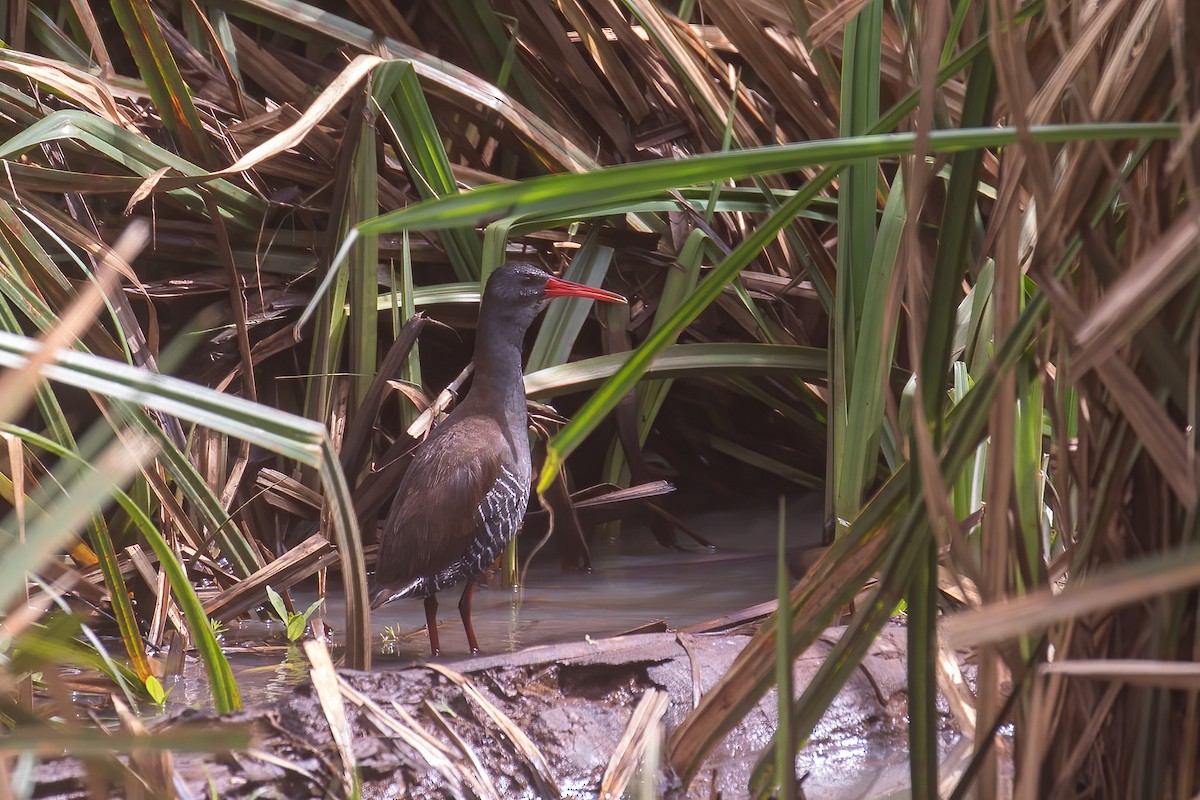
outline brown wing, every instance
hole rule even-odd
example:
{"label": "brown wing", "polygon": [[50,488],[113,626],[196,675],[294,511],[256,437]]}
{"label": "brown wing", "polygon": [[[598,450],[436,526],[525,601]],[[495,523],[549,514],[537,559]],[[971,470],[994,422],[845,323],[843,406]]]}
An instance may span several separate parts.
{"label": "brown wing", "polygon": [[440,429],[419,451],[406,472],[382,530],[375,586],[397,588],[423,576],[432,576],[465,554],[477,535],[479,524],[477,508],[501,475],[502,455],[494,443],[502,440],[498,424],[486,417],[472,416]]}

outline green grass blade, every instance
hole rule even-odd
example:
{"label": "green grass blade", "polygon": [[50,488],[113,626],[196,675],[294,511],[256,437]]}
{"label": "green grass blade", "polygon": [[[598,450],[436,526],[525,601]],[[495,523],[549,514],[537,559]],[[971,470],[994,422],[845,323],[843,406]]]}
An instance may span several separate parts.
{"label": "green grass blade", "polygon": [[[406,325],[416,313],[417,293],[415,289],[408,231],[403,234],[403,253],[401,267],[401,313],[402,319],[396,320],[395,335],[398,336],[402,325]],[[402,370],[401,379],[413,386],[422,387],[419,340],[413,345]],[[417,410],[404,403],[402,414],[406,428],[416,419]]]}
{"label": "green grass blade", "polygon": [[[907,220],[903,178],[898,171],[884,210],[876,243],[864,281],[866,288],[862,313],[857,323],[857,332],[850,339],[856,342],[856,350],[844,360],[833,357],[833,367],[836,371],[845,364],[852,364],[852,372],[843,378],[847,389],[843,408],[835,409],[834,418],[836,455],[831,459],[836,477],[833,489],[835,519],[842,530],[844,521],[856,516],[865,491],[876,478],[885,401],[895,345],[896,331],[894,325],[899,319],[899,314],[891,314],[887,306],[900,240]],[[884,323],[893,319],[893,327],[885,330]]]}
{"label": "green grass blade", "polygon": [[[943,388],[949,369],[961,277],[968,265],[970,239],[976,205],[976,196],[983,159],[983,151],[968,151],[956,154],[951,161],[951,174],[944,211],[939,228],[939,240],[932,281],[926,327],[922,348],[923,396],[926,404],[925,415],[931,421],[939,419],[941,406],[945,403]],[[974,64],[968,83],[962,118],[963,126],[978,125],[988,118],[995,90],[992,62],[990,56],[981,56]]]}
{"label": "green grass blade", "polygon": [[[898,133],[823,140],[694,156],[683,160],[660,160],[603,168],[584,174],[561,174],[481,187],[470,192],[397,210],[358,226],[363,234],[383,234],[408,229],[439,230],[513,214],[568,214],[570,209],[592,205],[596,196],[603,196],[613,203],[642,200],[666,189],[845,162],[857,159],[894,157],[910,153],[915,143],[915,133]],[[1093,124],[1032,126],[1027,133],[1034,142],[1099,141],[1130,139],[1173,139],[1179,136],[1179,127],[1172,123],[1097,123]],[[1016,129],[1008,127],[933,131],[929,141],[931,153],[956,153],[1017,143]]]}
{"label": "green grass blade", "polygon": [[[747,375],[800,376],[808,380],[817,380],[825,374],[828,353],[823,349],[791,345],[771,345],[752,343],[700,343],[668,346],[660,351],[651,361],[644,373],[648,377],[661,379],[695,377],[711,377]],[[628,353],[617,353],[584,359],[531,373],[525,376],[526,392],[532,398],[542,400],[594,388],[609,380],[626,366]]]}
{"label": "green grass blade", "polygon": [[786,557],[787,543],[785,517],[786,498],[781,494],[778,505],[777,557],[776,580],[777,610],[775,615],[776,641],[776,674],[778,723],[775,745],[775,766],[779,800],[793,800],[797,796],[795,774],[796,741],[792,735],[791,726],[791,714],[793,691],[793,664],[791,639],[792,621],[787,613],[790,596],[790,578]]}
{"label": "green grass blade", "polygon": [[112,0],[112,9],[144,81],[167,128],[178,137],[187,153],[195,160],[205,163],[211,159],[212,151],[197,110],[192,99],[192,93],[184,81],[148,0]]}
{"label": "green grass blade", "polygon": [[[875,453],[850,453],[846,439],[857,423],[871,421],[852,419],[849,409],[857,388],[854,384],[860,333],[868,291],[872,288],[877,292],[887,290],[869,281],[875,247],[877,210],[876,197],[878,162],[873,157],[851,160],[838,183],[837,287],[830,323],[831,357],[829,383],[831,425],[828,440],[827,468],[836,478],[827,488],[827,513],[832,512],[836,521],[853,519],[857,511],[863,487],[860,483],[865,462]],[[846,140],[869,133],[879,113],[879,72],[882,0],[870,0],[846,26],[841,83],[841,109],[839,133]],[[864,388],[865,396],[872,394],[869,386]],[[839,535],[845,526],[834,529]]]}
{"label": "green grass blade", "polygon": [[567,425],[548,443],[546,459],[538,483],[539,492],[548,487],[557,476],[562,462],[636,383],[650,366],[656,356],[675,339],[683,329],[714,301],[727,284],[773,240],[781,228],[791,222],[796,212],[827,185],[835,173],[831,168],[811,181],[804,189],[786,202],[725,258],[696,289],[662,327],[652,332],[645,342],[631,355],[625,365],[599,390],[594,394]]}
{"label": "green grass blade", "polygon": [[[191,162],[119,126],[92,114],[74,110],[53,112],[0,145],[0,157],[7,158],[46,142],[64,139],[76,140],[145,179],[162,167],[168,167],[188,177],[174,180],[168,175],[158,183],[166,194],[182,203],[191,213],[204,214],[205,203],[195,190],[181,187],[209,174]],[[265,206],[262,201],[223,178],[207,179],[224,213],[230,214],[230,219],[245,228],[256,230],[265,212]]]}
{"label": "green grass blade", "polygon": [[331,441],[326,432],[322,429],[319,446],[318,467],[340,557],[346,607],[345,618],[346,632],[346,660],[348,668],[362,670],[370,669],[371,659],[368,588],[363,547],[350,491]]}
{"label": "green grass blade", "polygon": [[[28,525],[24,542],[17,541],[15,521],[10,518],[0,525],[0,541],[3,545],[0,561],[0,606],[10,607],[25,585],[27,574],[36,572],[43,563],[59,552],[70,537],[84,526],[100,508],[108,503],[121,484],[132,476],[152,453],[150,443],[132,437],[127,443],[114,443],[108,446],[97,461],[97,469],[75,480],[65,480],[70,490],[59,493],[49,502],[39,501],[46,513]],[[75,473],[75,466],[71,464],[68,472]]]}
{"label": "green grass blade", "polygon": [[[349,296],[348,313],[349,343],[348,362],[352,376],[351,407],[359,407],[370,386],[377,367],[378,339],[378,314],[375,305],[379,281],[379,245],[377,237],[362,237],[351,251],[348,292]],[[351,160],[351,183],[347,192],[347,203],[341,216],[341,223],[346,231],[362,220],[378,213],[379,207],[376,127],[365,117],[358,121],[360,129],[354,143],[355,150]],[[381,77],[378,69],[372,79]]]}
{"label": "green grass blade", "polygon": [[[373,96],[396,138],[400,155],[413,179],[414,188],[422,199],[431,199],[458,194],[458,186],[434,119],[412,64],[400,62],[381,64],[373,78]],[[478,234],[469,226],[442,231],[441,238],[451,264],[460,281],[479,280],[482,250]]]}
{"label": "green grass blade", "polygon": [[[219,713],[231,713],[241,708],[240,696],[232,671],[218,642],[194,588],[176,554],[167,543],[144,510],[127,493],[117,490],[113,496],[155,553],[189,625],[190,634],[208,673],[214,704]],[[0,428],[62,459],[68,459],[84,470],[95,471],[90,461],[57,442],[18,426],[2,424]]]}
{"label": "green grass blade", "polygon": [[[862,316],[869,284],[867,278],[875,243],[877,210],[876,199],[878,167],[876,158],[864,157],[850,162],[843,172],[839,185],[838,210],[838,293],[845,297],[848,331],[857,331]],[[880,44],[882,21],[882,0],[870,0],[847,26],[843,60],[840,133],[846,141],[867,134],[873,127],[879,114]],[[846,367],[847,378],[853,371],[854,341],[850,339]]]}
{"label": "green grass blade", "polygon": [[[681,269],[669,269],[659,300],[652,330],[662,326],[696,286],[699,281],[701,265],[705,254],[708,237],[702,230],[696,229],[690,232],[676,260]],[[673,383],[670,379],[644,381],[639,387],[637,393],[638,411],[637,419],[639,444],[643,446]],[[630,479],[629,468],[623,448],[613,445],[604,474],[607,481],[621,485],[627,485]]]}

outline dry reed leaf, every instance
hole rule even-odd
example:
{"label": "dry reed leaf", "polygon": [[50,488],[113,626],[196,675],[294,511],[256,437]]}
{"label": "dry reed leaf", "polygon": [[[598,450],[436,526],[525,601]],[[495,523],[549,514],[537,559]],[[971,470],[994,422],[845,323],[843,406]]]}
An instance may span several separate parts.
{"label": "dry reed leaf", "polygon": [[1100,700],[1090,709],[1085,725],[1078,735],[1069,754],[1061,767],[1061,773],[1054,790],[1049,796],[1061,796],[1075,779],[1089,753],[1093,752],[1102,729],[1111,724],[1111,714],[1113,706],[1124,687],[1122,683],[1114,682],[1109,684]]}
{"label": "dry reed leaf", "polygon": [[140,133],[129,115],[117,104],[108,83],[86,72],[61,61],[11,49],[0,49],[0,68],[12,72],[29,80],[41,83],[80,105],[105,120],[135,133]]}
{"label": "dry reed leaf", "polygon": [[[238,55],[239,68],[265,89],[266,96],[283,106],[302,104],[311,96],[311,88],[298,76],[285,66],[253,38],[234,25],[231,29],[234,45]],[[230,129],[236,133],[247,127],[255,127],[262,119],[279,111],[281,109],[269,109],[241,122]]]}
{"label": "dry reed leaf", "polygon": [[486,698],[466,676],[444,665],[429,662],[426,667],[442,675],[460,687],[468,697],[473,700],[510,740],[529,768],[536,785],[544,797],[560,798],[561,796],[546,759],[528,736],[506,715]]}
{"label": "dry reed leaf", "polygon": [[599,796],[600,800],[615,800],[623,796],[627,786],[639,765],[644,762],[649,740],[656,737],[661,738],[662,720],[669,703],[669,693],[658,689],[651,688],[646,690],[632,714],[626,728],[616,746],[601,780]]}
{"label": "dry reed leaf", "polygon": [[[543,86],[561,81],[572,86],[570,93],[554,93],[555,105],[549,109],[550,119],[558,130],[579,141],[588,137],[585,131],[598,129],[612,144],[614,150],[624,158],[633,156],[629,121],[624,110],[615,104],[611,93],[571,38],[559,15],[548,2],[519,5],[518,19],[521,35],[519,42],[527,47],[533,57],[530,73]],[[554,64],[553,72],[547,69]]]}
{"label": "dry reed leaf", "polygon": [[[1134,18],[1122,28],[1120,39],[1115,47],[1100,54],[1101,71],[1097,87],[1090,98],[1084,98],[1094,119],[1113,120],[1143,118],[1146,114],[1161,115],[1159,108],[1143,108],[1151,98],[1149,90],[1159,78],[1161,66],[1169,53],[1167,29],[1170,25],[1166,15],[1158,13],[1160,2],[1149,0],[1140,5]],[[1089,201],[1103,175],[1113,175],[1113,158],[1107,155],[1117,149],[1116,144],[1082,143],[1067,149],[1072,155],[1062,170],[1054,206],[1048,215],[1061,219],[1061,227],[1068,230],[1089,205]],[[1135,199],[1129,206],[1136,220],[1139,204]]]}
{"label": "dry reed leaf", "polygon": [[557,7],[575,29],[580,42],[591,56],[598,70],[607,80],[609,86],[621,102],[623,111],[634,124],[638,123],[650,114],[650,109],[630,72],[627,68],[617,47],[610,46],[609,41],[617,42],[616,36],[611,41],[602,29],[596,27],[578,0],[556,0]]}
{"label": "dry reed leaf", "polygon": [[[128,800],[141,800],[145,798],[161,798],[168,800],[175,797],[173,760],[172,753],[168,750],[149,751],[134,749],[130,754],[126,787]],[[148,736],[149,732],[141,721],[117,695],[109,695],[113,708],[123,730],[132,736]]]}
{"label": "dry reed leaf", "polygon": [[1045,80],[1026,109],[1026,116],[1032,124],[1043,124],[1051,118],[1052,113],[1058,109],[1064,94],[1086,64],[1096,58],[1097,48],[1119,16],[1127,7],[1118,1],[1101,5],[1095,14],[1089,18],[1067,51],[1058,57],[1055,68]]}
{"label": "dry reed leaf", "polygon": [[[689,634],[713,633],[753,622],[760,622],[776,612],[778,600],[770,600],[727,615],[704,621],[679,629],[680,634]],[[825,553],[823,548],[821,554]]]}
{"label": "dry reed leaf", "polygon": [[413,44],[418,43],[418,36],[396,5],[388,0],[348,0],[348,4],[369,27],[383,35]]}
{"label": "dry reed leaf", "polygon": [[1123,118],[1117,108],[1131,102],[1141,102],[1146,94],[1137,84],[1148,79],[1169,52],[1167,30],[1170,24],[1162,0],[1144,0],[1134,6],[1134,13],[1123,27],[1117,44],[1106,55],[1103,74],[1090,102],[1092,115],[1096,118]]}
{"label": "dry reed leaf", "polygon": [[343,101],[351,90],[359,84],[384,59],[371,55],[359,55],[331,82],[309,106],[297,121],[284,130],[251,150],[229,166],[212,174],[216,176],[230,175],[245,171],[296,146],[303,141],[307,134]]}
{"label": "dry reed leaf", "polygon": [[406,432],[410,438],[420,441],[427,435],[432,428],[434,420],[456,402],[458,396],[457,392],[473,372],[473,364],[468,364],[451,383],[444,388],[435,399],[418,417],[409,427]]}
{"label": "dry reed leaf", "polygon": [[410,61],[419,76],[457,98],[466,111],[475,113],[475,103],[500,115],[508,126],[552,161],[571,171],[582,171],[596,167],[595,161],[583,150],[492,83],[452,64],[411,46],[389,39],[382,40],[367,27],[330,23],[325,12],[313,6],[284,6],[270,0],[242,0],[241,4],[268,19],[284,16],[289,24],[366,52],[374,52],[382,45],[389,57]]}
{"label": "dry reed leaf", "polygon": [[[723,130],[728,123],[727,112],[729,102],[727,97],[718,93],[712,74],[701,63],[697,53],[707,52],[703,44],[696,40],[690,28],[671,24],[659,6],[646,0],[628,0],[629,5],[650,34],[651,39],[686,83],[686,91],[691,94],[693,104],[698,102],[716,130]],[[735,138],[739,141],[753,141],[753,134],[735,112],[734,126]],[[688,46],[681,39],[685,34],[692,38],[692,46]]]}
{"label": "dry reed leaf", "polygon": [[40,338],[41,346],[27,357],[25,365],[19,369],[7,370],[0,378],[0,419],[7,420],[16,419],[30,400],[36,387],[41,380],[41,371],[56,359],[59,350],[72,347],[95,322],[97,316],[104,308],[108,297],[119,285],[120,272],[117,268],[118,263],[129,264],[149,241],[149,227],[143,220],[136,220],[129,225],[99,266],[94,282],[89,283],[61,315],[54,326]]}
{"label": "dry reed leaf", "polygon": [[91,48],[100,67],[100,75],[105,78],[113,73],[112,60],[104,40],[104,36],[100,29],[89,3],[85,0],[71,0],[71,6],[74,11],[83,34]]}
{"label": "dry reed leaf", "polygon": [[[1129,364],[1115,357],[1109,357],[1095,366],[1096,371],[1158,468],[1166,482],[1185,506],[1191,508],[1196,502],[1195,472],[1188,451],[1187,440],[1179,435],[1180,431],[1161,405]],[[1084,316],[1075,297],[1052,275],[1042,279],[1042,286],[1061,325],[1070,335],[1079,328]]]}
{"label": "dry reed leaf", "polygon": [[1147,252],[1142,253],[1111,287],[1074,332],[1078,349],[1071,365],[1079,377],[1127,344],[1144,324],[1157,313],[1200,268],[1197,249],[1200,244],[1200,207],[1196,207],[1178,217]]}
{"label": "dry reed leaf", "polygon": [[[16,518],[18,541],[24,542],[26,534],[26,489],[25,450],[23,441],[17,436],[6,431],[0,434],[4,439],[9,460],[9,473],[12,490],[12,500],[13,512]],[[27,583],[25,595],[26,602],[28,602],[29,596]]]}
{"label": "dry reed leaf", "polygon": [[494,794],[494,788],[489,795],[487,784],[478,780],[478,776],[463,770],[453,751],[426,731],[394,701],[393,706],[400,716],[399,720],[387,713],[385,709],[368,697],[359,692],[338,675],[338,686],[342,696],[365,712],[365,718],[384,734],[398,739],[404,743],[433,769],[440,773],[452,788],[456,796],[462,795],[464,785],[470,785],[478,797],[491,798]]}
{"label": "dry reed leaf", "polygon": [[160,647],[165,623],[169,619],[175,629],[182,635],[187,636],[186,624],[176,604],[171,600],[169,586],[165,581],[165,574],[154,568],[154,563],[140,545],[134,544],[124,550],[134,568],[155,599],[155,608],[146,642],[153,648]]}
{"label": "dry reed leaf", "polygon": [[1005,641],[1019,635],[1044,629],[1052,625],[1159,596],[1200,584],[1200,552],[1191,550],[1180,553],[1178,557],[1147,559],[1089,575],[1086,583],[1073,583],[1059,593],[1047,588],[1015,598],[989,604],[979,609],[945,616],[944,630],[948,643],[955,649]]}
{"label": "dry reed leaf", "polygon": [[478,796],[487,800],[501,800],[495,787],[482,762],[468,741],[458,734],[446,719],[442,713],[427,700],[424,700],[424,707],[440,730],[451,740],[461,753],[465,755],[470,762],[478,778],[476,786]]}
{"label": "dry reed leaf", "polygon": [[131,215],[134,209],[139,202],[152,194],[160,181],[171,169],[171,167],[162,167],[154,172],[143,181],[136,191],[132,193],[122,215],[127,217]]}
{"label": "dry reed leaf", "polygon": [[975,739],[977,723],[976,700],[961,671],[957,655],[947,646],[944,635],[939,635],[935,657],[936,682],[946,700],[951,712],[959,724],[962,734],[969,739]]}
{"label": "dry reed leaf", "polygon": [[1144,659],[1072,659],[1050,662],[1040,666],[1039,671],[1044,674],[1052,674],[1185,691],[1194,691],[1200,688],[1200,664],[1190,662],[1164,661]]}
{"label": "dry reed leaf", "polygon": [[[706,9],[758,75],[772,89],[774,105],[782,115],[790,115],[810,138],[828,138],[836,135],[836,125],[821,112],[813,97],[808,82],[796,79],[811,68],[808,63],[789,60],[787,51],[777,46],[760,21],[750,16],[741,3],[734,0],[715,0],[707,4]],[[803,46],[792,34],[788,39],[795,39],[795,46],[803,53]],[[760,117],[759,122],[766,125],[767,121]],[[779,30],[773,30],[774,35],[780,35]]]}
{"label": "dry reed leaf", "polygon": [[204,603],[204,609],[207,616],[227,622],[253,608],[266,603],[265,589],[268,585],[280,593],[285,591],[337,562],[338,554],[336,549],[322,534],[318,533],[308,538],[256,572],[219,593]]}
{"label": "dry reed leaf", "polygon": [[849,22],[860,13],[870,0],[842,0],[838,5],[814,21],[808,31],[813,49],[823,47],[844,31]]}
{"label": "dry reed leaf", "polygon": [[245,755],[249,757],[277,767],[284,771],[291,772],[304,778],[314,784],[318,784],[321,780],[316,774],[302,766],[286,758],[280,757],[261,749],[252,748],[246,751]]}
{"label": "dry reed leaf", "polygon": [[310,676],[322,709],[330,726],[331,733],[343,767],[343,788],[349,795],[357,784],[357,765],[353,750],[353,738],[342,701],[338,677],[324,642],[315,638],[303,641],[303,649],[311,665]]}
{"label": "dry reed leaf", "polygon": [[320,493],[304,485],[300,481],[273,468],[264,467],[256,475],[256,485],[269,504],[302,516],[315,517],[323,504],[323,499]]}
{"label": "dry reed leaf", "polygon": [[430,400],[420,388],[398,380],[387,380],[388,387],[399,394],[403,395],[406,399],[418,412],[422,413],[428,409],[431,405]]}
{"label": "dry reed leaf", "polygon": [[[409,728],[413,734],[419,737],[427,744],[447,756],[453,757],[455,754],[454,749],[438,739],[423,728],[415,718],[397,701],[391,699],[390,704],[401,722]],[[430,705],[426,699],[425,704]]]}

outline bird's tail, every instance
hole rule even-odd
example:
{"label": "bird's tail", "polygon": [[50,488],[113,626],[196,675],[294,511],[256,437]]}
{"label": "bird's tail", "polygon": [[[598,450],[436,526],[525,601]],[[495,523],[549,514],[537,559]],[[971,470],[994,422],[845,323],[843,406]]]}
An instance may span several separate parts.
{"label": "bird's tail", "polygon": [[423,594],[422,590],[425,579],[421,577],[404,584],[386,584],[375,588],[371,593],[370,609],[374,610],[395,599]]}

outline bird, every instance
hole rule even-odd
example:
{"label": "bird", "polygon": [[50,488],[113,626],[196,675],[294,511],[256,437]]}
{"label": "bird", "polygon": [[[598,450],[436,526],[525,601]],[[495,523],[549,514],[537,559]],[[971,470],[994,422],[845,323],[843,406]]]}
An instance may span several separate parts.
{"label": "bird", "polygon": [[437,592],[466,581],[458,606],[471,653],[479,650],[471,619],[471,601],[477,577],[498,558],[520,527],[528,505],[532,475],[527,412],[522,367],[522,344],[528,328],[553,297],[576,297],[615,303],[627,303],[622,295],[558,278],[529,263],[508,262],[495,269],[486,283],[480,307],[474,356],[474,373],[468,393],[416,450],[383,524],[371,596],[372,610],[400,597],[422,597],[432,655],[441,655],[437,626]]}

